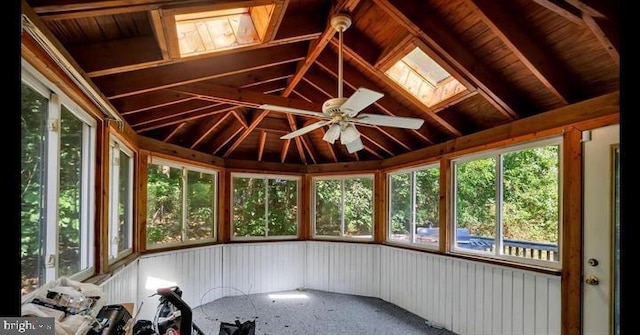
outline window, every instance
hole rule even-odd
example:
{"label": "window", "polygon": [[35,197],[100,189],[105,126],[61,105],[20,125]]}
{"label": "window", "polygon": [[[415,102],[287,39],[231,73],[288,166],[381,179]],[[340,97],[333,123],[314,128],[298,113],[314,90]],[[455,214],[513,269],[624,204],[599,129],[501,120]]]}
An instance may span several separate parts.
{"label": "window", "polygon": [[453,208],[455,250],[550,266],[559,266],[559,240],[561,209],[560,203],[561,195],[560,189],[561,145],[560,138],[528,144],[507,150],[452,161],[454,189]]}
{"label": "window", "polygon": [[232,174],[232,181],[232,239],[271,238],[297,238],[298,233],[299,183],[300,177],[274,176],[247,174]]}
{"label": "window", "polygon": [[388,239],[392,242],[415,244],[435,248],[439,248],[439,180],[440,174],[439,165],[422,167],[406,171],[401,171],[389,174],[388,182],[389,186],[389,234]]}
{"label": "window", "polygon": [[319,237],[346,238],[358,238],[368,240],[373,240],[373,176],[350,176],[341,178],[331,177],[315,178],[313,184],[313,197],[312,201],[315,205],[315,210],[313,218],[314,224],[314,236]]}
{"label": "window", "polygon": [[93,257],[94,215],[94,183],[96,132],[96,122],[29,65],[23,61],[21,93],[21,231],[22,295],[28,294],[48,282],[63,276],[79,280],[87,279],[94,271]]}
{"label": "window", "polygon": [[111,168],[109,174],[109,194],[110,198],[109,229],[109,261],[112,262],[125,256],[132,252],[133,223],[133,175],[134,169],[133,151],[127,147],[124,143],[112,135],[110,141],[109,159]]}
{"label": "window", "polygon": [[216,215],[217,172],[203,168],[192,166],[187,166],[179,163],[153,158],[147,169],[147,224],[146,233],[147,247],[164,247],[174,245],[200,243],[216,240]]}
{"label": "window", "polygon": [[448,99],[466,90],[466,87],[457,80],[419,47],[411,43],[411,49],[407,52],[403,52],[404,56],[391,65],[384,73],[392,79],[429,108]]}
{"label": "window", "polygon": [[282,9],[272,4],[248,7],[230,8],[226,5],[202,6],[196,10],[186,8],[174,10],[170,9],[163,11],[168,21],[165,26],[172,26],[175,30],[175,38],[176,50],[172,51],[176,57],[186,57],[259,44],[268,41],[274,32],[273,24],[274,16],[280,15]]}

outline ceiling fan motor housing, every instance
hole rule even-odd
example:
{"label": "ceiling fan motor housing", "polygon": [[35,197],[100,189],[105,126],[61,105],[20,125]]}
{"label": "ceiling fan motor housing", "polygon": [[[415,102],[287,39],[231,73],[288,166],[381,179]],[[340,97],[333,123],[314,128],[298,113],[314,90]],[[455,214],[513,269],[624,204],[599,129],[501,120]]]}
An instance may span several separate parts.
{"label": "ceiling fan motor housing", "polygon": [[337,97],[339,98],[332,98],[325,101],[322,106],[322,112],[333,117],[334,116],[340,115],[342,114],[340,108],[344,103],[345,101],[346,103],[347,98],[341,97],[343,98]]}

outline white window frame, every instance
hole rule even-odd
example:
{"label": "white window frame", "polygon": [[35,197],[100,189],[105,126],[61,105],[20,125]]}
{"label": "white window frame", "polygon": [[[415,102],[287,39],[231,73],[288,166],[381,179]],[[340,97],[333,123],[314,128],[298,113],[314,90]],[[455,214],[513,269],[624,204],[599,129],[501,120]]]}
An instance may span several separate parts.
{"label": "white window frame", "polygon": [[[433,250],[439,250],[439,243],[419,243],[415,241],[416,219],[417,208],[416,203],[417,192],[416,189],[416,180],[415,175],[417,172],[431,169],[437,169],[440,175],[442,173],[439,162],[388,172],[386,176],[387,188],[387,232],[386,241],[391,244],[408,245],[415,247]],[[391,237],[392,214],[391,209],[391,196],[393,191],[391,188],[391,178],[395,175],[407,174],[405,173],[411,173],[410,180],[412,186],[411,197],[411,219],[409,241],[407,242],[392,240]],[[440,212],[437,213],[440,217]]]}
{"label": "white window frame", "polygon": [[[133,212],[134,192],[134,165],[135,156],[134,151],[130,148],[114,134],[110,134],[109,149],[109,160],[110,164],[109,177],[109,218],[108,241],[108,258],[110,264],[131,254],[133,249],[133,240],[134,218]],[[121,176],[119,167],[122,162],[120,162],[120,153],[122,152],[129,157],[129,174],[123,177],[127,179],[128,189],[128,199],[131,199],[126,205],[126,210],[127,216],[125,219],[129,223],[129,227],[125,234],[128,235],[129,245],[125,250],[118,252],[119,209],[120,199],[119,184]]]}
{"label": "white window frame", "polygon": [[[311,190],[311,208],[312,238],[316,239],[331,240],[343,240],[368,242],[373,241],[375,236],[375,219],[376,215],[375,202],[375,194],[376,180],[374,174],[352,174],[354,175],[334,176],[321,176],[313,177],[311,181],[312,185]],[[372,181],[372,227],[371,236],[348,236],[344,235],[345,227],[345,216],[344,211],[345,199],[344,185],[346,180],[354,179],[358,179],[361,178],[370,178]],[[341,181],[341,223],[340,236],[322,235],[317,234],[316,223],[316,188],[316,182],[322,180]]]}
{"label": "white window frame", "polygon": [[[234,241],[261,240],[278,240],[297,239],[300,234],[300,218],[299,211],[300,207],[301,183],[302,178],[299,176],[285,175],[232,172],[230,176],[230,239]],[[269,236],[268,223],[265,219],[265,228],[266,236],[234,236],[234,231],[235,227],[233,218],[234,216],[234,210],[233,206],[234,202],[234,180],[236,177],[241,178],[246,178],[268,180],[274,179],[291,180],[296,181],[297,198],[296,203],[298,210],[296,213],[296,235],[283,235]],[[265,216],[268,215],[268,192],[266,192],[265,207]]]}
{"label": "white window frame", "polygon": [[[74,102],[59,88],[45,77],[29,63],[22,59],[22,82],[49,99],[47,112],[46,157],[45,166],[46,171],[45,198],[45,221],[46,233],[45,260],[46,264],[45,273],[45,283],[55,280],[59,277],[58,270],[59,265],[58,244],[58,238],[60,170],[60,126],[61,114],[63,106],[76,118],[83,123],[82,159],[81,184],[81,234],[80,257],[82,270],[70,276],[70,279],[81,281],[90,277],[95,273],[94,255],[95,209],[95,179],[97,131],[97,121]],[[26,294],[23,299],[28,299],[32,295]]]}
{"label": "white window frame", "polygon": [[[557,136],[551,138],[536,140],[500,149],[462,156],[450,161],[451,180],[450,187],[452,196],[450,204],[451,218],[451,223],[450,227],[451,231],[450,238],[451,252],[454,253],[491,258],[524,264],[556,269],[562,269],[562,260],[563,200],[563,143],[562,136]],[[524,150],[547,146],[556,144],[559,148],[558,153],[558,261],[554,262],[509,255],[500,254],[504,238],[502,232],[503,227],[502,212],[503,203],[502,194],[503,186],[502,177],[502,155]],[[496,162],[495,170],[496,188],[496,211],[495,252],[490,252],[461,248],[456,245],[457,212],[456,208],[457,200],[457,187],[456,164],[487,158],[494,158]]]}
{"label": "white window frame", "polygon": [[[154,249],[172,247],[186,245],[196,245],[213,242],[217,241],[218,218],[218,204],[219,178],[219,171],[212,168],[205,168],[197,165],[179,162],[168,159],[152,156],[150,160],[150,164],[167,166],[181,170],[181,177],[183,181],[182,198],[181,236],[181,241],[177,242],[148,244],[145,239],[146,249]],[[188,231],[187,229],[188,225],[187,219],[188,215],[187,210],[187,171],[201,172],[212,175],[214,180],[212,200],[213,202],[212,210],[213,222],[213,232],[212,237],[195,240],[189,240],[187,235]]]}

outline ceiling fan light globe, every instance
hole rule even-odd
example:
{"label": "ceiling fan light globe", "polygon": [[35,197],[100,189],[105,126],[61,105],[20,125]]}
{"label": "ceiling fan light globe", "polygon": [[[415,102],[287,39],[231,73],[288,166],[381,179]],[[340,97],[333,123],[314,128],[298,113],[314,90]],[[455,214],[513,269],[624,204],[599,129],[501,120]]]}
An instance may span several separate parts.
{"label": "ceiling fan light globe", "polygon": [[336,139],[341,136],[340,126],[337,124],[333,124],[327,131],[323,137],[323,140],[332,144],[334,143]]}
{"label": "ceiling fan light globe", "polygon": [[360,137],[360,134],[356,128],[353,125],[349,125],[344,128],[340,134],[340,139],[341,143],[346,145],[347,144],[352,142],[356,140]]}

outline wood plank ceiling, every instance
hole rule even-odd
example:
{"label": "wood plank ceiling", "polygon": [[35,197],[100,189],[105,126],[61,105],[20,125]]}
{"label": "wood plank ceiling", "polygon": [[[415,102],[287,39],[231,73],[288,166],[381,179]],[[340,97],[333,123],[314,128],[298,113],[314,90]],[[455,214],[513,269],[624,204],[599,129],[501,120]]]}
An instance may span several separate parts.
{"label": "wood plank ceiling", "polygon": [[[254,1],[150,0],[64,0],[26,0],[28,5],[137,134],[224,158],[250,161],[311,164],[380,160],[392,157],[619,90],[620,69],[618,1],[572,0],[436,0],[414,1],[390,0],[258,0]],[[268,103],[321,111],[322,102],[337,95],[339,39],[329,22],[332,13],[349,13],[354,22],[344,33],[344,96],[348,97],[360,86],[384,93],[384,97],[366,109],[367,113],[424,118],[421,129],[413,130],[379,126],[359,128],[365,149],[350,154],[338,140],[333,145],[322,140],[325,128],[288,140],[279,139],[283,135],[315,122],[318,118],[261,110],[258,105]],[[258,45],[189,57],[179,58],[173,53],[175,28],[167,25],[169,15],[198,8],[247,7],[274,3],[274,17],[268,28],[273,31],[272,37]],[[418,45],[468,89],[464,92],[428,108],[384,74],[384,66],[408,45]]]}

